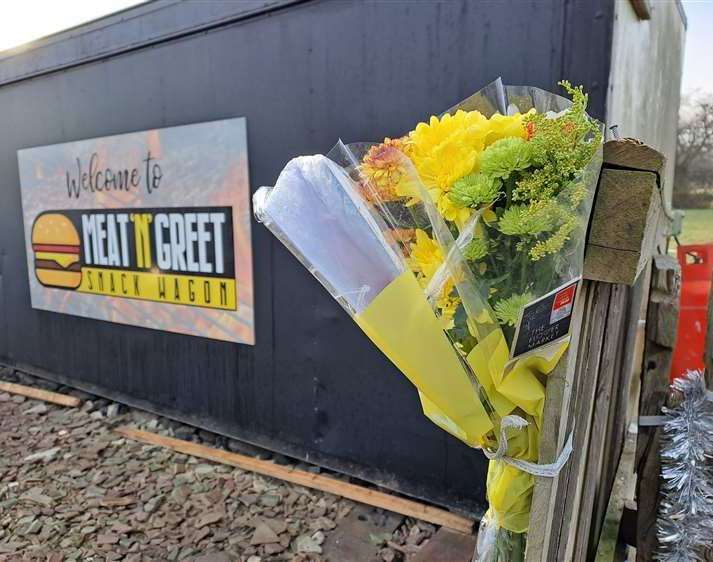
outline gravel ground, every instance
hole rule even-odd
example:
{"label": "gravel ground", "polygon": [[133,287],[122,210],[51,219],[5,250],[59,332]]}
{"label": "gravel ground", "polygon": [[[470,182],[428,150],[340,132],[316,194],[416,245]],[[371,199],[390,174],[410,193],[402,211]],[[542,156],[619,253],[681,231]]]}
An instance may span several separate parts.
{"label": "gravel ground", "polygon": [[[158,448],[121,438],[111,430],[118,425],[128,425],[245,453],[249,446],[72,390],[86,400],[80,408],[65,408],[0,392],[0,560],[39,560],[55,562],[66,560],[124,560],[129,561],[164,560],[194,560],[202,562],[295,562],[318,561],[348,562],[337,553],[329,555],[329,535],[358,508],[352,501]],[[418,552],[436,529],[428,524],[399,517],[389,532],[368,536],[373,545],[373,559],[388,562],[403,560]],[[0,378],[57,389],[57,386],[5,371]],[[290,463],[290,459],[263,452],[263,457],[273,457],[273,462]],[[320,468],[297,464],[300,468],[316,471]]]}

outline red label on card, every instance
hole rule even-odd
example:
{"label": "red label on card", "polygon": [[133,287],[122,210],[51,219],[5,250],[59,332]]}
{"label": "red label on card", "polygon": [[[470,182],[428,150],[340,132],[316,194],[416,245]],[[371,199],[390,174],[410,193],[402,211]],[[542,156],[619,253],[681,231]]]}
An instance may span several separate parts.
{"label": "red label on card", "polygon": [[550,317],[550,324],[558,321],[566,317],[571,313],[575,294],[576,285],[572,285],[565,288],[555,294]]}

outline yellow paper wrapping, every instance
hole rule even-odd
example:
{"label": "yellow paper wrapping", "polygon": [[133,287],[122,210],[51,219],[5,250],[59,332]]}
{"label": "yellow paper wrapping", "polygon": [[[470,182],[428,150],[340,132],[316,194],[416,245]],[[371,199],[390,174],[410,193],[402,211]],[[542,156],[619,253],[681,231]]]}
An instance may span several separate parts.
{"label": "yellow paper wrapping", "polygon": [[[487,496],[489,504],[488,516],[498,525],[516,533],[522,533],[528,530],[530,510],[535,477],[503,462],[494,460],[489,462],[487,481]],[[531,422],[526,428],[508,430],[508,456],[531,462],[536,462],[538,457],[539,429]]]}
{"label": "yellow paper wrapping", "polygon": [[542,415],[545,395],[544,387],[537,375],[546,375],[552,371],[567,348],[568,340],[544,348],[532,354],[508,364],[509,350],[502,331],[498,330],[492,332],[469,353],[467,359],[500,417],[510,414],[517,406],[538,420],[538,426]]}
{"label": "yellow paper wrapping", "polygon": [[468,356],[467,361],[473,370],[489,398],[498,416],[503,417],[511,413],[517,407],[506,395],[498,391],[496,385],[502,378],[501,373],[504,369],[509,357],[509,350],[503,334],[501,330],[494,330],[472,349]]}
{"label": "yellow paper wrapping", "polygon": [[426,407],[439,418],[437,424],[468,443],[474,443],[494,427],[479,398],[477,389],[460,360],[413,274],[406,271],[393,281],[359,314],[355,316],[355,321],[375,344],[409,379],[426,399]]}
{"label": "yellow paper wrapping", "polygon": [[[500,419],[519,408],[528,414],[527,419],[530,423],[525,429],[507,429],[508,443],[508,457],[537,463],[539,454],[539,437],[545,394],[545,389],[539,378],[552,372],[568,347],[568,340],[544,348],[531,355],[509,362],[509,349],[502,332],[498,330],[492,332],[469,353],[467,359]],[[487,491],[489,506],[488,516],[500,526],[517,533],[526,532],[528,527],[534,480],[533,476],[501,461],[491,461],[488,468]],[[426,415],[441,427],[472,446],[497,445],[493,442],[487,443],[485,433],[473,440],[465,440],[442,419],[446,416],[434,405],[422,397],[422,404]],[[499,435],[499,419],[495,419],[495,429]]]}
{"label": "yellow paper wrapping", "polygon": [[[538,459],[539,428],[544,404],[545,392],[539,377],[550,373],[566,350],[568,341],[546,347],[533,354],[509,363],[509,348],[501,330],[494,330],[471,350],[466,359],[476,375],[496,413],[496,420],[491,420],[481,402],[478,393],[414,276],[408,270],[389,284],[362,313],[355,316],[355,321],[380,350],[401,370],[418,389],[425,415],[440,427],[471,446],[484,446],[492,429],[499,430],[499,420],[519,408],[527,414],[529,425],[524,429],[508,429],[508,456],[532,462]],[[522,533],[528,528],[534,477],[501,461],[491,461],[488,469],[487,490],[490,517],[499,525],[513,532]]]}
{"label": "yellow paper wrapping", "polygon": [[[493,332],[470,352],[468,360],[485,388],[489,398],[493,404],[511,404],[511,408],[500,408],[497,413],[501,417],[510,414],[517,406],[527,413],[528,426],[523,429],[512,429],[507,431],[508,443],[507,456],[530,462],[537,462],[539,454],[539,436],[545,397],[545,389],[539,377],[551,373],[568,347],[568,340],[543,348],[535,353],[508,364],[508,347],[501,332]],[[488,516],[500,526],[513,532],[522,533],[528,529],[534,477],[502,461],[494,460],[489,463],[487,483],[487,494],[489,505]]]}

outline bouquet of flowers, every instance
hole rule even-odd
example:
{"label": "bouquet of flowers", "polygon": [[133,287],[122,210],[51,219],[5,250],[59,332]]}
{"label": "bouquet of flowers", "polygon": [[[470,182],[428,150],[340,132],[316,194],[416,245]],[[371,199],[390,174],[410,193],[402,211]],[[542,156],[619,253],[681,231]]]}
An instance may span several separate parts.
{"label": "bouquet of flowers", "polygon": [[499,79],[442,115],[431,117],[404,136],[374,144],[337,144],[328,155],[302,156],[289,161],[273,188],[261,187],[254,196],[254,213],[309,269],[387,357],[411,380],[418,390],[425,416],[468,445],[482,449],[491,460],[487,484],[489,507],[479,534],[479,560],[508,561],[523,559],[535,475],[548,473],[536,464],[547,377],[567,348],[568,320],[582,268],[584,240],[601,161],[602,127],[586,114],[587,97],[581,89],[562,82],[571,100],[536,88],[504,86]]}

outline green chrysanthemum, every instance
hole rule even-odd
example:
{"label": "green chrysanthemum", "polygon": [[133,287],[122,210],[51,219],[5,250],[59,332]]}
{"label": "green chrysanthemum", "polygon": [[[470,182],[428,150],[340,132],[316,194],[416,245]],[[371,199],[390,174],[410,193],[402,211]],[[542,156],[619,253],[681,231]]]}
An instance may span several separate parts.
{"label": "green chrysanthemum", "polygon": [[531,153],[529,143],[523,139],[518,137],[509,137],[498,140],[483,151],[481,157],[480,172],[486,175],[504,180],[508,178],[512,172],[523,170],[527,168],[531,165]]}
{"label": "green chrysanthemum", "polygon": [[464,258],[470,261],[478,261],[484,258],[488,254],[489,248],[488,242],[485,238],[479,237],[474,237],[463,251]]}
{"label": "green chrysanthemum", "polygon": [[508,298],[502,299],[495,304],[494,309],[496,315],[501,324],[506,324],[514,327],[519,319],[521,310],[530,302],[533,300],[533,295],[528,292],[523,294],[516,294]]}
{"label": "green chrysanthemum", "polygon": [[474,173],[466,176],[455,182],[449,194],[451,200],[457,207],[469,207],[476,208],[483,205],[489,205],[497,199],[500,193],[501,181],[496,178],[480,173]]}
{"label": "green chrysanthemum", "polygon": [[536,202],[529,205],[514,205],[505,210],[502,216],[498,222],[498,228],[503,234],[514,236],[532,236],[552,230],[554,226],[551,213],[548,205],[541,202]]}

